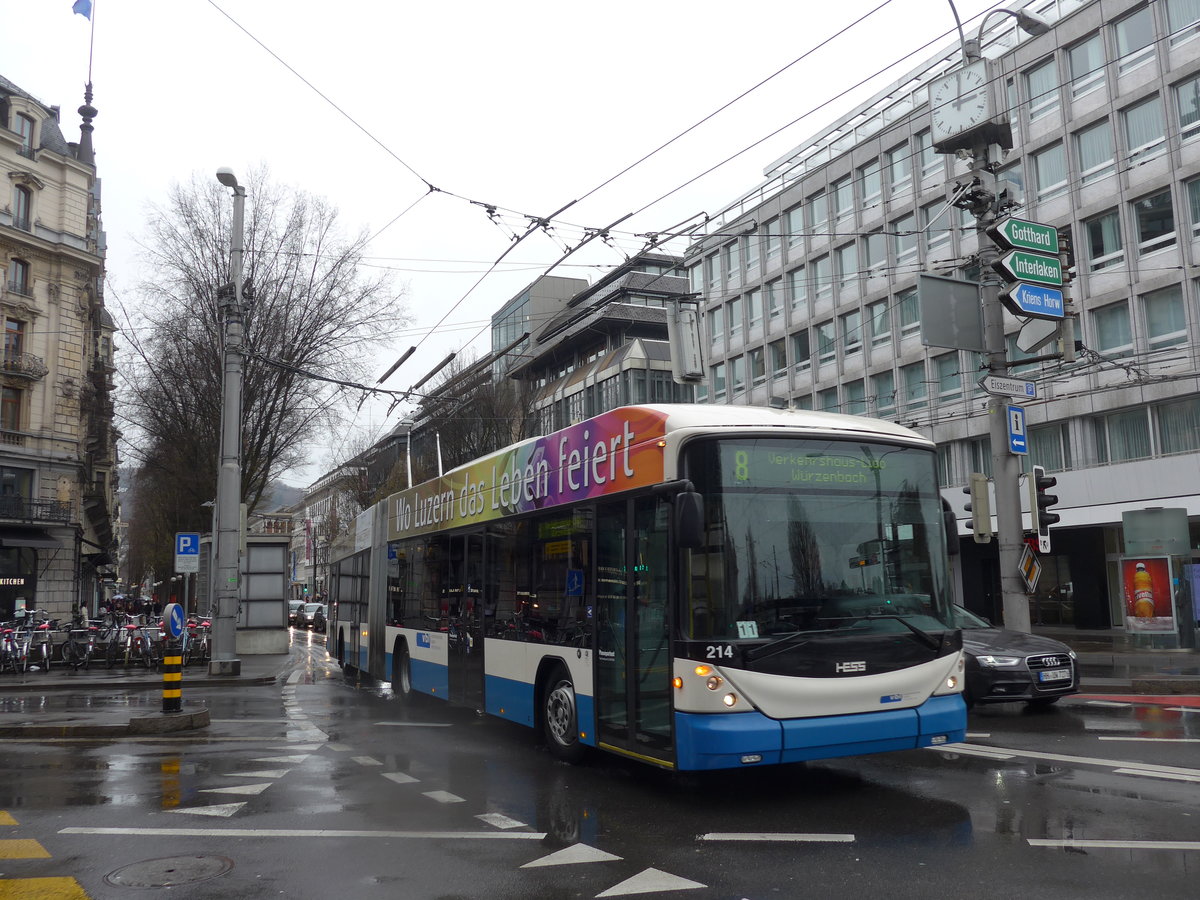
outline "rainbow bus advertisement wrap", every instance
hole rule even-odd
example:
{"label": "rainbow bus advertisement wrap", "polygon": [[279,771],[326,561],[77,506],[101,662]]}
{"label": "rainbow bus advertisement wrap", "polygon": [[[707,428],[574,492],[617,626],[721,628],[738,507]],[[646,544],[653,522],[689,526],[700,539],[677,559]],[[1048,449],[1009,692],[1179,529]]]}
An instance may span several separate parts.
{"label": "rainbow bus advertisement wrap", "polygon": [[664,476],[663,448],[659,444],[665,433],[666,416],[657,410],[628,406],[497,453],[389,497],[388,540],[395,540],[462,526],[481,524],[496,519],[661,483]]}

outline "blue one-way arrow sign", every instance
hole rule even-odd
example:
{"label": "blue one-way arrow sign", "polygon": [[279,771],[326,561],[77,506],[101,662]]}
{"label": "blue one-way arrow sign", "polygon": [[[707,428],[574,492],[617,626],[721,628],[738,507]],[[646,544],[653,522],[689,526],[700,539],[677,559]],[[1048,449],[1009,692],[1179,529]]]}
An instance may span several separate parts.
{"label": "blue one-way arrow sign", "polygon": [[1013,285],[1001,295],[1002,301],[1013,314],[1048,319],[1064,319],[1064,292],[1057,288],[1020,282]]}

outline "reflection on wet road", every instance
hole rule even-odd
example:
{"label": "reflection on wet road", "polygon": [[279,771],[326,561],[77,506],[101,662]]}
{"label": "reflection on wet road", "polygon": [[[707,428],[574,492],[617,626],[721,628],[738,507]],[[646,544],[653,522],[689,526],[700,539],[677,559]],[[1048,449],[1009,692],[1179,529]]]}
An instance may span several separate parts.
{"label": "reflection on wet road", "polygon": [[[228,869],[186,885],[187,897],[547,898],[641,895],[717,898],[965,896],[1192,897],[1200,859],[1200,775],[1194,744],[1200,737],[1200,713],[1183,697],[1162,705],[1080,697],[1032,714],[1019,705],[990,707],[972,714],[966,745],[704,776],[674,775],[598,754],[576,768],[555,762],[527,729],[431,701],[401,702],[385,687],[356,685],[327,660],[322,649],[301,641],[293,649],[294,666],[282,683],[205,693],[214,723],[204,734],[115,741],[3,741],[0,810],[20,810],[22,826],[37,834],[53,859],[16,862],[21,871],[61,874],[64,859],[92,897],[129,897],[128,889],[107,883],[103,876],[130,864],[190,854],[233,861]],[[157,698],[131,693],[117,700],[134,708]]]}

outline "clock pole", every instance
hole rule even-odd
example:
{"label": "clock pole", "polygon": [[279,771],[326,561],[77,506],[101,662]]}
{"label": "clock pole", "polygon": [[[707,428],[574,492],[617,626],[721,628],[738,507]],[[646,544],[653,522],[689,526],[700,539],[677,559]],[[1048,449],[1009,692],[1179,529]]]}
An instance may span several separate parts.
{"label": "clock pole", "polygon": [[[949,0],[959,29],[964,67],[931,88],[931,112],[935,147],[941,152],[969,153],[972,163],[969,185],[956,204],[972,211],[976,224],[986,367],[989,375],[1006,377],[1008,368],[1000,278],[991,264],[999,258],[999,250],[985,233],[1016,200],[1013,187],[996,179],[1001,152],[1013,146],[1007,114],[995,115],[991,97],[996,94],[990,66],[981,53],[984,24],[994,12],[1016,17],[1019,27],[1031,34],[1046,34],[1050,26],[1034,14],[995,8],[983,17],[976,40],[966,39],[953,0]],[[1021,470],[1019,455],[1011,451],[1008,409],[1010,399],[992,395],[988,402],[1001,592],[1005,628],[1029,633],[1031,627],[1028,598],[1020,572],[1023,532],[1019,485]],[[982,85],[963,85],[962,73],[983,70]],[[954,99],[938,101],[950,91]]]}

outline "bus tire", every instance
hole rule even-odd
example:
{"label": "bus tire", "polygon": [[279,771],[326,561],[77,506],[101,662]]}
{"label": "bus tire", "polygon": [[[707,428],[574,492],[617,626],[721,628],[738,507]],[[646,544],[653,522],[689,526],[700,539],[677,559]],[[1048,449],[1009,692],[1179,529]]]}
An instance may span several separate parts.
{"label": "bus tire", "polygon": [[412,690],[411,663],[406,641],[398,640],[393,650],[392,659],[391,684],[393,693],[398,700],[406,701],[411,698]]}
{"label": "bus tire", "polygon": [[578,718],[574,685],[566,668],[557,663],[550,670],[544,686],[541,715],[544,736],[552,754],[559,759],[571,763],[579,762],[586,749],[579,739]]}

